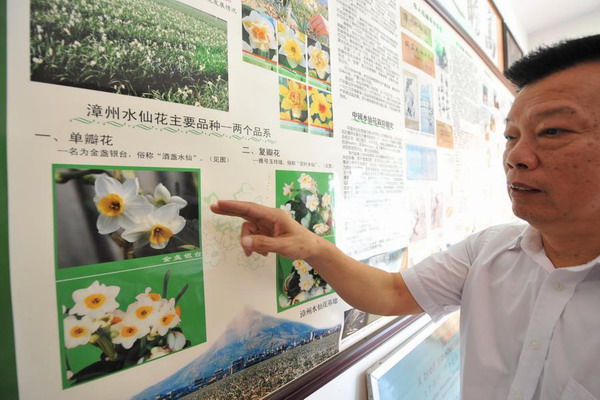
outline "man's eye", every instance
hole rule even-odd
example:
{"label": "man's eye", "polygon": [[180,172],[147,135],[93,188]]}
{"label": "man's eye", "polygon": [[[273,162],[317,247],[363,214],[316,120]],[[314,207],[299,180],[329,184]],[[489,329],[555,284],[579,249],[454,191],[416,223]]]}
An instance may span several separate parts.
{"label": "man's eye", "polygon": [[504,136],[506,140],[507,141],[511,141],[515,139],[517,137],[510,135],[504,135]]}
{"label": "man's eye", "polygon": [[567,130],[556,128],[547,128],[549,129],[544,129],[541,133],[542,135],[547,136],[555,136],[561,133],[567,132],[565,131]]}

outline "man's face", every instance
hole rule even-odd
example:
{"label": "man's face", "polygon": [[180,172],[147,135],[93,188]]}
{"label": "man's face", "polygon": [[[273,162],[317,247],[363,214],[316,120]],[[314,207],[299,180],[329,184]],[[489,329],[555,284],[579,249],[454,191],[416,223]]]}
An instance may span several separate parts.
{"label": "man's face", "polygon": [[514,214],[540,229],[547,227],[561,228],[593,223],[600,225],[600,61],[581,65],[556,73],[525,87],[517,96],[508,117],[505,134],[507,141],[504,157],[504,167]]}

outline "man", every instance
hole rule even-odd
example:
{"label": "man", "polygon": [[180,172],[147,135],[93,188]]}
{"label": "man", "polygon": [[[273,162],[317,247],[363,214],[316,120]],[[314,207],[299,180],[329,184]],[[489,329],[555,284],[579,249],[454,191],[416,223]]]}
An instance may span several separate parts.
{"label": "man", "polygon": [[600,232],[600,35],[569,41],[528,55],[507,71],[507,76],[520,88],[506,122],[506,148],[503,162],[514,213],[529,224],[492,227],[473,235],[444,252],[432,256],[403,273],[388,273],[364,265],[344,255],[330,243],[308,232],[282,211],[250,203],[222,201],[212,206],[215,213],[243,217],[241,244],[246,254],[276,252],[286,257],[307,260],[350,305],[375,314],[400,315],[427,312],[434,320],[461,307],[461,338],[462,398],[467,400],[512,399],[600,400]]}

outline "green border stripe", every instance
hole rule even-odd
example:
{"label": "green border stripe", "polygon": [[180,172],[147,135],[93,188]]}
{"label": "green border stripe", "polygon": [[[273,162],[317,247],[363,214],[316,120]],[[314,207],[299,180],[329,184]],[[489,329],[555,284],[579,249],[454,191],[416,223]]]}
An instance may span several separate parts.
{"label": "green border stripe", "polygon": [[7,92],[6,88],[7,80],[7,9],[6,0],[0,0],[0,302],[4,309],[0,334],[0,392],[3,399],[18,399],[18,384],[17,380],[13,317],[10,286],[8,223],[7,147]]}

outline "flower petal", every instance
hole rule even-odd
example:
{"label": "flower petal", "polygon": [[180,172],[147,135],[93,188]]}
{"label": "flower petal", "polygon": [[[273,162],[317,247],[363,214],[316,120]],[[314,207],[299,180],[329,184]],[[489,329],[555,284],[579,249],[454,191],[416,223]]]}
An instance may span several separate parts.
{"label": "flower petal", "polygon": [[162,207],[161,207],[154,212],[154,217],[162,223],[168,224],[176,218],[179,214],[179,206],[176,204],[168,204]]}
{"label": "flower petal", "polygon": [[121,219],[101,214],[98,216],[97,223],[97,228],[99,233],[104,235],[112,233],[120,228],[119,220]]}
{"label": "flower petal", "polygon": [[127,201],[134,198],[138,195],[139,185],[138,179],[136,178],[134,179],[130,179],[126,180],[124,184],[122,186],[123,190],[122,193],[125,200]]}
{"label": "flower petal", "polygon": [[100,175],[96,177],[94,185],[97,198],[101,198],[111,193],[115,193],[119,194],[122,192],[121,185],[117,180],[113,178],[106,175]]}
{"label": "flower petal", "polygon": [[159,183],[155,188],[154,193],[154,197],[155,201],[158,201],[163,200],[167,203],[171,197],[171,195],[168,189],[161,183]]}

